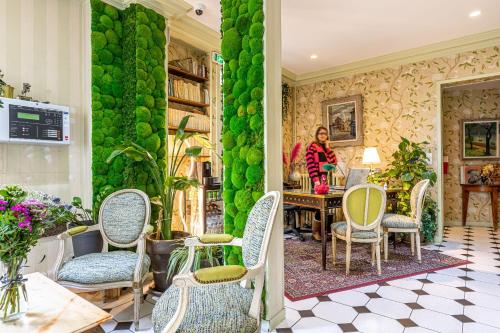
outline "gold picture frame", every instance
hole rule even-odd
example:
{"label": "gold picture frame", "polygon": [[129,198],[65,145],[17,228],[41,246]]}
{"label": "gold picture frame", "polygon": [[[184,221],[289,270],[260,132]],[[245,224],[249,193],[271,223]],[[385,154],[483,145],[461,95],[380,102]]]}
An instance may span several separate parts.
{"label": "gold picture frame", "polygon": [[322,115],[323,125],[329,130],[329,145],[333,147],[360,146],[364,144],[363,131],[363,111],[362,94],[351,96],[326,100],[322,102]]}

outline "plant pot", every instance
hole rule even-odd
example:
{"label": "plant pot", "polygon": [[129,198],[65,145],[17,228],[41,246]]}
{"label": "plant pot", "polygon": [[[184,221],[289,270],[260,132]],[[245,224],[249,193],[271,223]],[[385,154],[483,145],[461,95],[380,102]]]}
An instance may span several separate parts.
{"label": "plant pot", "polygon": [[167,280],[168,263],[170,258],[170,255],[174,249],[183,246],[185,238],[190,236],[189,233],[181,231],[172,231],[173,240],[159,240],[153,239],[148,236],[146,240],[146,249],[151,261],[151,265],[155,286],[155,290],[159,292],[164,292],[171,285],[172,281],[171,279]]}
{"label": "plant pot", "polygon": [[[80,234],[78,234],[72,237],[72,241],[73,247],[74,257],[79,257],[87,254],[94,253],[98,253],[102,251],[103,245],[103,239],[101,234],[99,230],[93,230]],[[89,226],[94,225],[94,221],[91,220],[87,221],[82,221],[83,224]],[[78,226],[77,224],[69,223],[68,228]]]}

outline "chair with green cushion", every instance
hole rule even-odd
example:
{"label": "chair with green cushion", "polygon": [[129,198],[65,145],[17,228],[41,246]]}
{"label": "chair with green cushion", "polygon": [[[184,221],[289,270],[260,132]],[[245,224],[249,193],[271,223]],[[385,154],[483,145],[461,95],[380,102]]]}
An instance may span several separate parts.
{"label": "chair with green cushion", "polygon": [[430,180],[426,179],[417,183],[412,190],[410,199],[411,215],[409,216],[394,214],[385,214],[382,220],[382,225],[384,233],[384,260],[388,261],[388,235],[390,232],[399,233],[410,233],[411,237],[411,251],[412,257],[415,253],[415,244],[416,246],[417,258],[418,262],[421,262],[420,233],[422,213],[426,190],[430,184]]}
{"label": "chair with green cushion", "polygon": [[[176,332],[187,333],[233,333],[260,332],[261,299],[264,282],[267,253],[271,232],[280,198],[280,192],[269,192],[258,201],[249,214],[242,239],[226,235],[215,235],[186,238],[185,244],[189,249],[187,262],[178,275],[174,277],[172,286],[166,290],[158,300],[153,310],[152,317],[154,333],[172,333]],[[232,265],[206,268],[191,272],[191,268],[195,257],[195,247],[223,245],[241,246],[244,266]]]}
{"label": "chair with green cushion", "polygon": [[[104,242],[102,252],[88,254],[74,258],[65,258],[65,241],[75,235],[87,231],[85,227],[76,227],[59,235],[59,253],[52,274],[53,279],[58,283],[66,287],[88,291],[96,291],[108,289],[130,287],[134,292],[134,323],[137,331],[139,327],[139,315],[140,305],[143,300],[143,283],[150,266],[150,259],[145,253],[145,236],[149,226],[150,216],[150,200],[144,192],[133,189],[126,189],[112,193],[102,202],[99,213],[99,228]],[[108,243],[121,250],[108,252]],[[134,252],[126,249],[136,247]]]}
{"label": "chair with green cushion", "polygon": [[349,274],[351,255],[351,242],[371,244],[372,262],[374,266],[376,255],[377,271],[379,275],[381,274],[380,257],[380,245],[382,238],[382,232],[380,224],[386,207],[386,192],[382,187],[372,184],[361,184],[351,188],[343,195],[343,211],[347,221],[335,223],[331,225],[332,237],[332,245],[333,265],[336,265],[336,238],[346,241],[346,274]]}

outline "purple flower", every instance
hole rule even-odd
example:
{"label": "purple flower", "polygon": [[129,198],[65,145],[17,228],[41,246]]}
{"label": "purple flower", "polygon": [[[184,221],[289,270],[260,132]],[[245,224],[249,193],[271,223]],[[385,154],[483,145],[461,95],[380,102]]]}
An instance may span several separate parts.
{"label": "purple flower", "polygon": [[8,205],[8,202],[3,200],[0,200],[0,206],[3,205]]}

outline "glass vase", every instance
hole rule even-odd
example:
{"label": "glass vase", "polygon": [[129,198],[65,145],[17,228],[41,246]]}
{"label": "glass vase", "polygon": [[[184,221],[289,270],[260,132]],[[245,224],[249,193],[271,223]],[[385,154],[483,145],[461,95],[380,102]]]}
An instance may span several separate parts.
{"label": "glass vase", "polygon": [[8,262],[3,262],[4,267],[6,268],[6,272],[2,277],[0,281],[0,319],[3,321],[13,321],[23,316],[27,310],[28,300],[26,288],[25,284],[25,280],[20,272],[23,261],[21,258],[14,258]]}

